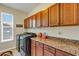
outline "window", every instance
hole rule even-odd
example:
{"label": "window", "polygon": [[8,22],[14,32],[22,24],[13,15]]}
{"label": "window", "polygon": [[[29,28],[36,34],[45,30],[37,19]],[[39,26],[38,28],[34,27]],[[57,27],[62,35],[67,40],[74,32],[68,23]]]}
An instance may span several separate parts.
{"label": "window", "polygon": [[6,13],[2,12],[1,15],[1,42],[3,42],[13,40],[13,15],[11,14]]}

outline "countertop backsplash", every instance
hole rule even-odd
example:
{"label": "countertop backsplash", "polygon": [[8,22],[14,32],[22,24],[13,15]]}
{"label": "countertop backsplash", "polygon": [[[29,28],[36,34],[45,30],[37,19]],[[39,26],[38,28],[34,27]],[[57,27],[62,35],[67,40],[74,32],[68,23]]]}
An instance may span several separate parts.
{"label": "countertop backsplash", "polygon": [[35,28],[25,29],[25,32],[28,32],[39,33],[39,32],[46,33],[47,36],[56,37],[69,39],[74,40],[79,40],[79,26],[64,26],[60,27],[53,27],[41,28]]}

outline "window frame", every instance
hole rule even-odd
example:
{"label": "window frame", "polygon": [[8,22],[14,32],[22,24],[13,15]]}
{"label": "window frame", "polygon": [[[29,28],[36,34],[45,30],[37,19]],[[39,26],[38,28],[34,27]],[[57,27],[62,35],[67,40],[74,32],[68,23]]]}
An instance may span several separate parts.
{"label": "window frame", "polygon": [[[1,42],[6,42],[14,40],[14,18],[13,14],[8,13],[4,12],[1,12]],[[10,15],[12,18],[12,39],[8,39],[4,40],[3,37],[3,15]]]}

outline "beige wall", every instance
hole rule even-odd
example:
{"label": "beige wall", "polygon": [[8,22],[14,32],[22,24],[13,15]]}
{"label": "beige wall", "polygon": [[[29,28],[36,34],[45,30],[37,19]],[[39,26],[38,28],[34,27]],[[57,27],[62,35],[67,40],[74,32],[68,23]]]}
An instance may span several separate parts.
{"label": "beige wall", "polygon": [[[18,11],[8,7],[5,7],[5,6],[0,5],[0,12],[6,12],[14,15],[14,40],[12,41],[1,43],[1,37],[0,37],[0,51],[5,50],[5,49],[8,49],[16,46],[16,40],[15,40],[16,34],[18,34],[18,33],[22,33],[24,30],[23,28],[16,28],[16,24],[23,24],[23,22],[25,18],[27,13],[24,13],[20,11]],[[2,28],[0,27],[0,28]],[[0,35],[1,36],[1,34]],[[0,29],[1,30],[1,29]],[[1,33],[1,32],[0,32]]]}

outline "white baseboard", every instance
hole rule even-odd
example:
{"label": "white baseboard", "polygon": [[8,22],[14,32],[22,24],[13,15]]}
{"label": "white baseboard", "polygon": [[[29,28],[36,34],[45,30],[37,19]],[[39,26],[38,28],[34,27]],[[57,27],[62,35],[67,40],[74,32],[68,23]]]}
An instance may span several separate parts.
{"label": "white baseboard", "polygon": [[10,48],[0,51],[0,53],[3,52],[11,50],[16,48],[17,47],[14,47]]}

